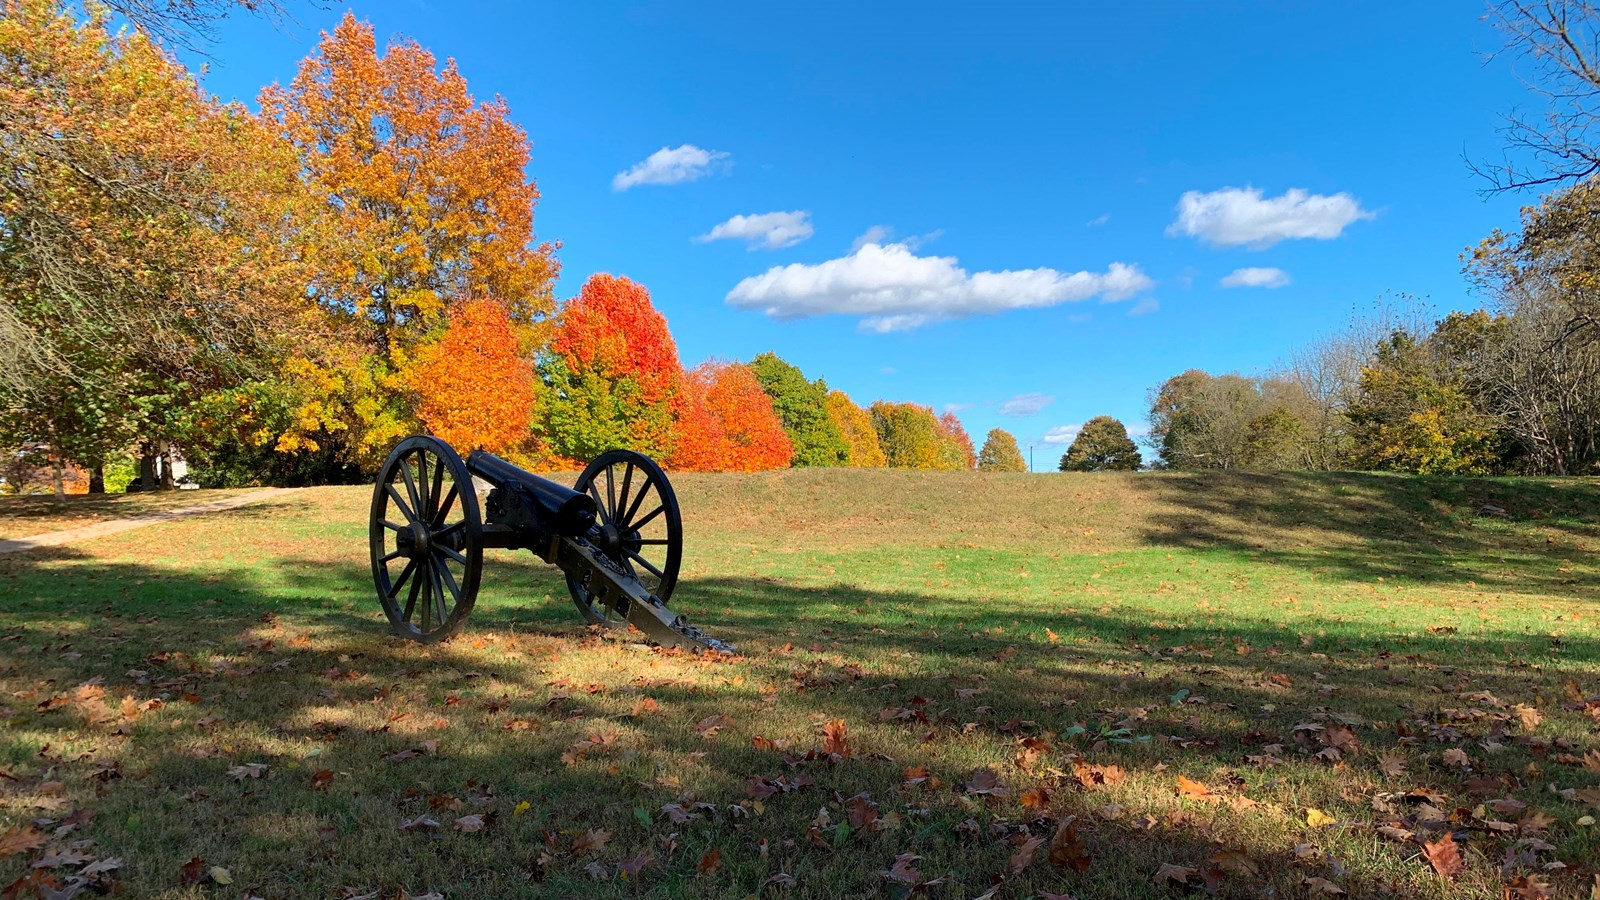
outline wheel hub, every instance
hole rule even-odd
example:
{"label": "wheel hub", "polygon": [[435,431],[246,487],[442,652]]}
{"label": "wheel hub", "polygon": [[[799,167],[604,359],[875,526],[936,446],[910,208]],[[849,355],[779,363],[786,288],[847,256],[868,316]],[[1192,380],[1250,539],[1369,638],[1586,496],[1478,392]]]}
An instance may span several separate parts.
{"label": "wheel hub", "polygon": [[432,540],[429,530],[419,521],[396,533],[397,548],[407,556],[414,559],[426,555],[431,549]]}

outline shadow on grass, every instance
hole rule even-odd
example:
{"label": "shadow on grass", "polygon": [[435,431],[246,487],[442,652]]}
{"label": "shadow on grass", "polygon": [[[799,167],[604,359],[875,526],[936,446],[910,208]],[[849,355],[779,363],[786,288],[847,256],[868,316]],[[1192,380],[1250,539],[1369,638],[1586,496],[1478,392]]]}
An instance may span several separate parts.
{"label": "shadow on grass", "polygon": [[[1296,744],[1294,726],[1338,710],[1375,724],[1361,733],[1373,750],[1399,746],[1389,722],[1428,719],[1469,691],[1493,690],[1513,702],[1548,692],[1569,670],[1593,678],[1597,648],[1536,637],[1408,636],[1355,628],[1308,641],[1261,622],[1155,628],[1149,621],[1078,611],[1067,617],[914,593],[736,578],[700,578],[683,583],[673,604],[748,655],[723,668],[743,681],[712,686],[690,677],[701,664],[600,639],[581,627],[554,572],[527,558],[499,560],[464,636],[444,646],[420,647],[387,636],[365,569],[283,565],[269,584],[249,575],[260,564],[199,574],[142,564],[106,564],[64,547],[0,560],[0,672],[12,689],[0,765],[79,780],[97,762],[139,757],[101,789],[88,835],[124,859],[124,878],[145,894],[172,883],[190,855],[228,861],[271,893],[329,897],[345,886],[463,891],[478,895],[752,893],[779,870],[801,877],[798,897],[876,893],[896,852],[918,852],[929,875],[948,870],[970,894],[986,889],[1014,849],[1004,838],[1028,828],[1013,798],[994,804],[939,801],[901,833],[851,853],[809,845],[803,833],[817,805],[870,789],[887,809],[922,796],[899,788],[901,767],[923,764],[953,786],[986,757],[1001,771],[1019,739],[1033,735],[1139,773],[1178,769],[1206,778],[1239,777],[1244,755],[1275,741],[1308,758],[1319,746]],[[771,800],[771,819],[740,821],[725,813],[677,826],[661,820],[679,774],[719,808],[743,799],[749,777],[790,772],[779,755],[740,742],[711,742],[688,726],[771,690],[781,714],[756,720],[805,744],[818,719],[844,718],[868,752],[876,741],[903,748],[893,760],[803,763],[821,790]],[[1162,894],[1149,880],[1155,859],[1199,866],[1223,836],[1166,824],[1140,835],[1108,822],[1085,830],[1099,865],[1065,883],[1083,896]],[[480,840],[399,832],[396,822],[429,812],[430,797],[467,795],[488,785],[504,822]],[[108,736],[71,703],[46,712],[39,704],[93,680],[142,700],[160,696],[176,711],[128,723],[124,738]],[[609,830],[614,845],[593,857],[610,878],[620,857],[651,847],[663,860],[643,882],[595,884],[565,851],[584,829]],[[1294,888],[1298,874],[1334,874],[1353,895],[1408,892],[1381,872],[1293,866],[1283,847],[1250,847],[1279,891]],[[563,762],[572,742],[604,722],[618,723],[649,759],[606,766]],[[1209,535],[1182,526],[1169,539],[1249,546],[1228,519],[1288,523],[1295,507],[1261,512],[1242,500],[1217,500]],[[563,656],[592,661],[598,692],[552,683],[553,663]],[[1514,749],[1491,769],[1527,799],[1545,788],[1517,773],[1530,757]],[[431,718],[445,723],[438,747],[399,766],[383,757],[415,748]],[[1039,867],[1013,882],[1014,891],[1061,890],[1064,875]],[[1434,750],[1493,729],[1456,724],[1419,738]],[[604,684],[643,661],[668,673],[658,684]],[[228,781],[226,768],[248,760],[269,765],[269,782]],[[697,877],[693,863],[714,846],[728,859],[720,875]],[[633,696],[651,696],[671,714],[630,716],[620,711]],[[1459,777],[1444,771],[1418,772],[1414,781],[1458,794]],[[1054,811],[1090,815],[1094,797],[1064,793]],[[539,808],[513,822],[507,798],[536,796]],[[1575,787],[1584,776],[1554,767],[1549,783]],[[317,770],[336,773],[332,790],[307,787]],[[1356,575],[1356,555],[1318,564]],[[48,748],[47,734],[99,735]],[[375,716],[406,715],[406,727],[371,726]],[[1341,524],[1373,541],[1373,527],[1352,519]],[[661,833],[679,830],[675,850],[660,848]],[[771,857],[750,849],[757,837],[770,838]],[[883,717],[910,708],[927,722]],[[475,634],[495,637],[488,649],[473,646]],[[1405,518],[1401,506],[1372,515]],[[956,831],[970,817],[978,833]]]}
{"label": "shadow on grass", "polygon": [[1405,476],[1362,473],[1210,472],[1172,473],[1133,479],[1130,484],[1151,503],[1140,537],[1149,545],[1197,550],[1223,549],[1248,553],[1253,558],[1339,579],[1370,581],[1379,577],[1422,583],[1476,582],[1509,592],[1561,594],[1588,599],[1600,599],[1600,570],[1594,564],[1593,547],[1600,539],[1600,482],[1592,479],[1506,479]]}

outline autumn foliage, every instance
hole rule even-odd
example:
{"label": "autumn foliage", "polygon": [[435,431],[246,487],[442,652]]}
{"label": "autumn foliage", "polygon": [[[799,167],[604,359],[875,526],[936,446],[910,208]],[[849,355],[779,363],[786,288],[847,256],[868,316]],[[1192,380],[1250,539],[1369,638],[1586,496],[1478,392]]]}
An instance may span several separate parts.
{"label": "autumn foliage", "polygon": [[630,279],[601,273],[593,275],[583,285],[578,296],[564,307],[552,348],[573,372],[596,371],[614,378],[629,378],[638,386],[644,403],[660,403],[675,389],[681,372],[676,346],[663,315],[653,307],[648,289]]}
{"label": "autumn foliage", "polygon": [[525,174],[531,151],[526,131],[511,121],[505,101],[476,102],[452,59],[441,68],[433,55],[414,41],[395,41],[379,55],[373,26],[347,13],[331,34],[326,34],[287,88],[274,85],[261,92],[262,111],[300,152],[312,193],[326,199],[322,274],[312,283],[319,297],[332,306],[353,308],[365,318],[381,350],[415,342],[454,298],[487,297],[500,301],[518,322],[549,311],[556,265],[549,244],[534,244],[533,213],[539,192]]}
{"label": "autumn foliage", "polygon": [[406,380],[417,396],[417,417],[430,432],[463,450],[480,447],[499,454],[516,448],[527,439],[535,404],[535,381],[531,367],[517,352],[517,343],[507,311],[496,301],[479,299],[464,302],[451,309],[448,326],[440,340],[420,350]]}
{"label": "autumn foliage", "polygon": [[748,364],[712,362],[705,363],[688,373],[685,382],[689,410],[687,416],[680,420],[679,444],[673,458],[678,467],[714,471],[756,471],[789,466],[794,450],[767,395]]}
{"label": "autumn foliage", "polygon": [[528,173],[532,143],[503,100],[477,101],[453,61],[440,61],[413,39],[378,42],[374,26],[347,13],[302,62],[292,81],[262,90],[260,115],[205,95],[196,77],[138,28],[115,34],[97,7],[80,20],[54,0],[0,0],[0,137],[12,164],[0,178],[0,268],[17,303],[0,304],[0,445],[45,444],[63,462],[92,468],[131,450],[150,455],[175,447],[212,484],[308,483],[364,477],[406,435],[428,431],[465,450],[480,447],[550,467],[580,463],[608,449],[627,446],[687,470],[740,471],[799,466],[972,468],[972,445],[959,421],[913,404],[875,404],[872,414],[771,351],[745,363],[712,362],[685,372],[668,324],[644,286],[625,277],[596,273],[564,304],[554,300],[555,246],[536,240],[533,223],[540,192]]}
{"label": "autumn foliage", "polygon": [[871,417],[867,412],[856,404],[844,392],[835,390],[829,393],[826,400],[829,416],[844,439],[847,449],[846,465],[853,467],[884,467],[887,462]]}

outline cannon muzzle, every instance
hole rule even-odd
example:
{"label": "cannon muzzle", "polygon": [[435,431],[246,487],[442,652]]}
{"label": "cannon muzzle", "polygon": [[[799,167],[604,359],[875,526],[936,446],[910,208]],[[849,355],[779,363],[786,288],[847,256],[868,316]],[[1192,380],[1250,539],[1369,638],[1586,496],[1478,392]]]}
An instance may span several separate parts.
{"label": "cannon muzzle", "polygon": [[549,533],[564,537],[585,535],[595,522],[597,506],[592,497],[529,472],[482,449],[471,452],[466,461],[466,467],[474,474],[493,484],[500,492],[499,503],[507,520],[506,524],[532,526]]}

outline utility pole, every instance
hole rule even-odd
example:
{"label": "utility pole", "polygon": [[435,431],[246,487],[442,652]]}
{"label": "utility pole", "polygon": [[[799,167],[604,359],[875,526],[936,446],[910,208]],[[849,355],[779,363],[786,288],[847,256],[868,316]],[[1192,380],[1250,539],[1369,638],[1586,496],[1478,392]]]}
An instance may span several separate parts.
{"label": "utility pole", "polygon": [[1034,445],[1029,445],[1029,458],[1028,469],[1029,473],[1034,473]]}

